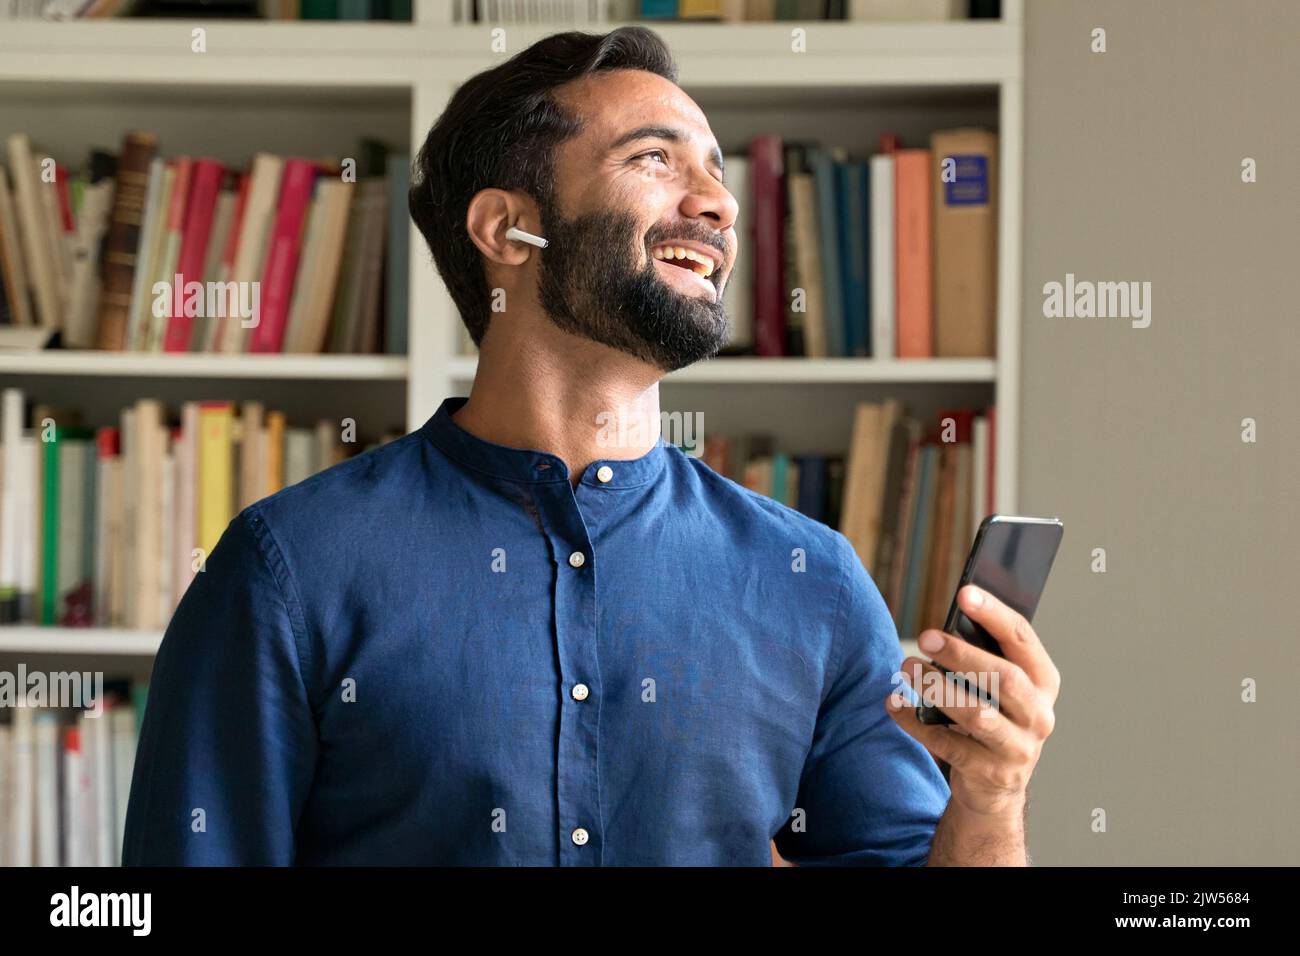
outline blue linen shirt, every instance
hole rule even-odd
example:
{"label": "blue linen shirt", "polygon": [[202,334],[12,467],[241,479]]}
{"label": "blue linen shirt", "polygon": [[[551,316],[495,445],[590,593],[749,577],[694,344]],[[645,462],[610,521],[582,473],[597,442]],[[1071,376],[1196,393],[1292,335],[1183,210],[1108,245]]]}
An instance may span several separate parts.
{"label": "blue linen shirt", "polygon": [[593,461],[574,487],[564,462],[549,454],[499,446],[471,435],[450,418],[465,399],[448,399],[421,429],[261,500],[236,516],[177,607],[155,661],[130,795],[124,847],[125,864],[769,865],[772,837],[783,857],[800,864],[923,865],[950,791],[934,759],[884,711],[903,653],[890,614],[845,536],[731,481],[662,440],[641,459]]}

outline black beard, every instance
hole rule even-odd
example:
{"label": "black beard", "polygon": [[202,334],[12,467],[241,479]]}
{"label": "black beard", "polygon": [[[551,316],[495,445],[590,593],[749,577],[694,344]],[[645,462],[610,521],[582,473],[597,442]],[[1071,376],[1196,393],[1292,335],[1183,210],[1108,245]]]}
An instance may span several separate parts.
{"label": "black beard", "polygon": [[693,239],[713,245],[699,226],[694,237],[680,232],[646,237],[647,265],[638,269],[632,253],[641,242],[633,216],[617,212],[599,212],[566,220],[547,198],[539,204],[544,232],[550,243],[541,253],[539,269],[539,302],[550,319],[563,330],[619,350],[670,373],[716,354],[726,339],[727,319],[720,292],[714,302],[677,292],[660,279],[648,250],[657,242],[674,238]]}

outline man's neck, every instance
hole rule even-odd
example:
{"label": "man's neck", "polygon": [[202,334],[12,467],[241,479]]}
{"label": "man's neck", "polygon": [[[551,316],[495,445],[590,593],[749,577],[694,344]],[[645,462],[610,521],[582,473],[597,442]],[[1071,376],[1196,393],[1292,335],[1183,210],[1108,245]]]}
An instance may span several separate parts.
{"label": "man's neck", "polygon": [[469,399],[454,416],[455,423],[477,437],[500,445],[546,452],[563,460],[575,485],[590,462],[601,459],[628,460],[646,455],[658,441],[660,423],[658,381],[662,373],[648,364],[610,348],[564,332],[546,322],[542,335],[534,324],[526,337],[512,335],[508,327],[494,327],[482,342],[475,381]]}

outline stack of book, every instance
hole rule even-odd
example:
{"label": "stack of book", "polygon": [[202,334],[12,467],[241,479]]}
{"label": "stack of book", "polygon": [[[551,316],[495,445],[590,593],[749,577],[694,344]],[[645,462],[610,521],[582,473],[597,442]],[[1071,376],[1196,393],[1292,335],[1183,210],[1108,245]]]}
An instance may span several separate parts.
{"label": "stack of book", "polygon": [[313,428],[289,427],[283,412],[266,409],[259,401],[185,401],[174,420],[157,399],[142,399],[121,413],[119,427],[83,428],[76,412],[36,404],[26,416],[22,391],[7,388],[0,398],[0,623],[27,622],[71,627],[100,626],[160,630],[237,511],[344,459],[350,450],[363,451],[376,445],[354,443],[351,424],[321,420]]}
{"label": "stack of book", "polygon": [[520,23],[555,24],[640,20],[738,23],[745,22],[843,20],[856,21],[937,21],[1000,16],[1000,0],[454,0],[453,22]]}
{"label": "stack of book", "polygon": [[808,143],[786,143],[773,134],[754,138],[747,154],[726,157],[726,182],[741,208],[737,226],[743,247],[724,294],[731,323],[727,351],[765,356],[911,358],[992,357],[995,349],[997,246],[997,134],[977,128],[934,132],[927,148],[901,148],[892,133],[882,137],[880,152],[864,159],[850,157],[845,150]]}
{"label": "stack of book", "polygon": [[776,450],[770,435],[708,436],[701,458],[717,472],[839,530],[848,537],[893,614],[901,636],[914,638],[924,627],[942,626],[974,534],[984,516],[995,511],[993,452],[995,408],[943,410],[930,427],[908,414],[898,401],[860,404],[856,407],[851,444],[847,456],[792,455]]}
{"label": "stack of book", "polygon": [[156,352],[405,353],[406,337],[409,158],[366,140],[359,163],[256,155],[247,170],[234,170],[211,158],[183,156],[164,160],[153,133],[127,133],[119,156],[95,151],[85,171],[74,175],[35,149],[26,134],[12,134],[7,141],[8,170],[0,168],[0,324],[60,333],[63,347]]}
{"label": "stack of book", "polygon": [[123,684],[106,694],[101,707],[80,711],[50,706],[16,706],[7,708],[11,721],[0,724],[0,866],[120,866],[126,816],[140,724],[149,687],[145,683]]}

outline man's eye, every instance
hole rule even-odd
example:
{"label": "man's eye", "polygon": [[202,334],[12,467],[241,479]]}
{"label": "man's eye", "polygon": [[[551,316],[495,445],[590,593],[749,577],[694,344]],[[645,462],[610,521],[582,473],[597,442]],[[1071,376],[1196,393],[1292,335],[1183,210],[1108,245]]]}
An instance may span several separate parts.
{"label": "man's eye", "polygon": [[658,157],[666,166],[667,162],[667,158],[666,154],[663,150],[657,149],[639,155],[635,158],[640,159],[645,159],[651,157]]}

